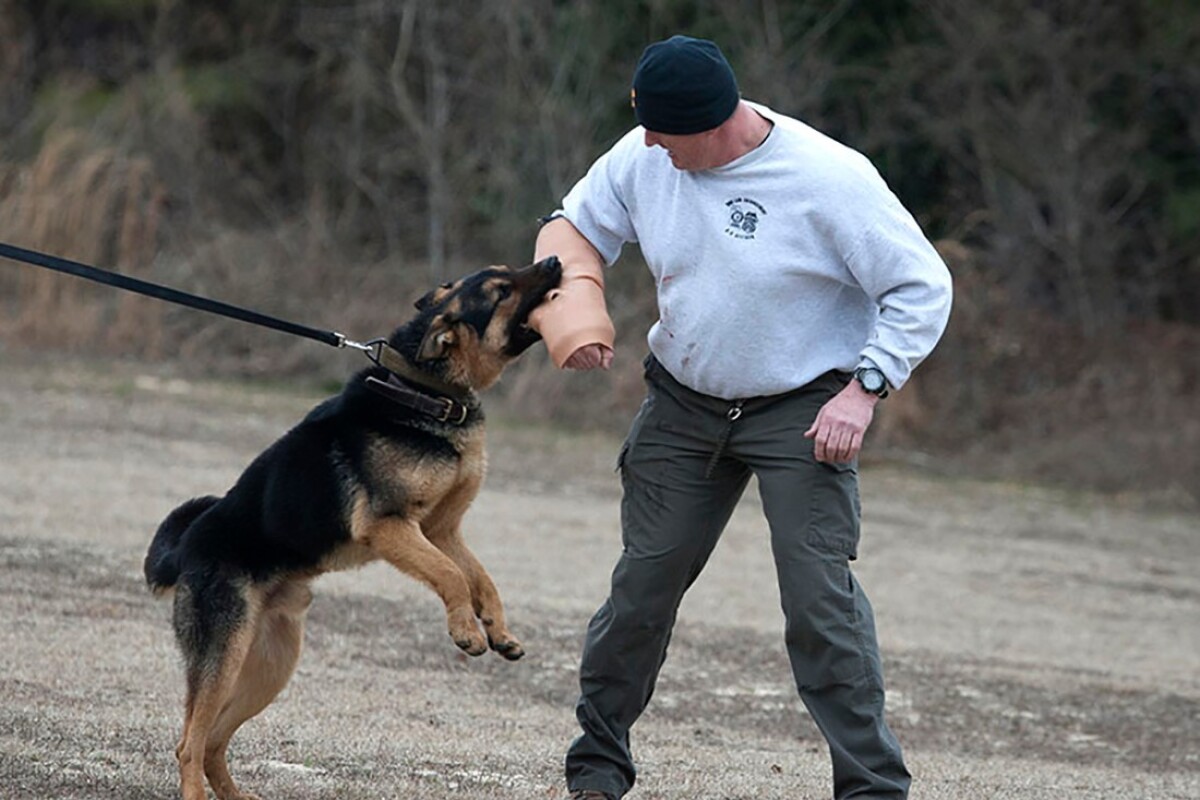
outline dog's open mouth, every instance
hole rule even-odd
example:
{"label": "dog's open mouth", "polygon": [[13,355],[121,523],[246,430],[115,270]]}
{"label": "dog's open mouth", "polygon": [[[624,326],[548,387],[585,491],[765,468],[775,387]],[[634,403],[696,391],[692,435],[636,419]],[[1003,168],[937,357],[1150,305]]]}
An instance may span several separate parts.
{"label": "dog's open mouth", "polygon": [[508,354],[514,357],[519,355],[542,339],[541,333],[529,326],[527,313],[525,321],[515,324],[510,333],[507,349]]}
{"label": "dog's open mouth", "polygon": [[512,320],[507,351],[509,355],[515,357],[542,339],[539,332],[529,326],[529,318],[532,313],[561,282],[562,268],[559,259],[555,256],[551,256],[514,273],[514,285],[522,294],[522,300]]}
{"label": "dog's open mouth", "polygon": [[533,345],[542,339],[540,333],[526,324],[519,325],[510,338],[509,343],[508,350],[510,354],[515,356],[520,354]]}

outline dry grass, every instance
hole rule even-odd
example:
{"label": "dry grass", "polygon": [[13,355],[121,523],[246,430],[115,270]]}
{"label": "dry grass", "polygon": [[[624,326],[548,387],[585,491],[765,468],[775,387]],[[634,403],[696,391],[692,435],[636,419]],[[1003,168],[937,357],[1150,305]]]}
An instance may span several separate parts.
{"label": "dry grass", "polygon": [[971,251],[951,241],[938,244],[956,279],[955,307],[946,335],[936,351],[918,371],[911,386],[882,406],[881,445],[896,450],[923,448],[945,460],[948,469],[963,469],[993,477],[1088,487],[1111,493],[1138,491],[1169,505],[1200,506],[1200,421],[1194,411],[1200,401],[1200,329],[1180,323],[1128,324],[1087,337],[1049,309],[1032,309],[1014,301],[1003,289],[1001,278],[978,263]]}
{"label": "dry grass", "polygon": [[[50,133],[36,159],[26,167],[5,167],[0,195],[0,235],[6,241],[133,275],[148,276],[159,250],[158,239],[166,196],[147,158],[127,157],[111,148],[100,147],[76,129]],[[135,295],[114,293],[56,273],[6,264],[0,278],[8,309],[0,334],[32,345],[82,349],[98,349],[158,358],[163,353],[162,304]]]}

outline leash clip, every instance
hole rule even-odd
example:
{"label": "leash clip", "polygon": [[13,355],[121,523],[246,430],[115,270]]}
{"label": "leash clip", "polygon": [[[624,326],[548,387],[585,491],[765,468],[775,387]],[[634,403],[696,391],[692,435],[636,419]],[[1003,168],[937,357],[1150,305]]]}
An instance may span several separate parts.
{"label": "leash clip", "polygon": [[361,351],[375,364],[382,366],[381,359],[382,349],[387,340],[382,338],[371,339],[366,342],[358,342],[350,339],[343,334],[336,331],[332,333],[336,338],[335,346],[339,348],[346,348]]}

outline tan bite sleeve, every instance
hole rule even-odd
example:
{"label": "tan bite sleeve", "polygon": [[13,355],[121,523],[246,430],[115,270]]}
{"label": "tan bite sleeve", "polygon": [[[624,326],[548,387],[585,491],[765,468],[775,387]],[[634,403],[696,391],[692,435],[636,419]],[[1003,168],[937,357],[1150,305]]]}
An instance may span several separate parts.
{"label": "tan bite sleeve", "polygon": [[581,347],[592,344],[602,344],[612,349],[615,336],[614,327],[607,311],[604,296],[603,258],[567,219],[558,218],[544,224],[537,238],[535,248],[535,261],[557,254],[563,266],[563,277],[559,288],[551,292],[543,303],[530,315],[530,325],[542,335],[552,360],[560,368],[573,353]]}

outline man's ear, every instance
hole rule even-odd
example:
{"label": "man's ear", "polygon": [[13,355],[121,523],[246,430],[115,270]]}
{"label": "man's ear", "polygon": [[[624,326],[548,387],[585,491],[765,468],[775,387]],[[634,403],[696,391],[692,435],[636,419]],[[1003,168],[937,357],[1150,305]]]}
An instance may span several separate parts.
{"label": "man's ear", "polygon": [[434,318],[424,336],[417,353],[417,361],[423,361],[444,358],[451,347],[457,343],[457,335],[453,327],[455,322],[449,315],[443,314]]}

